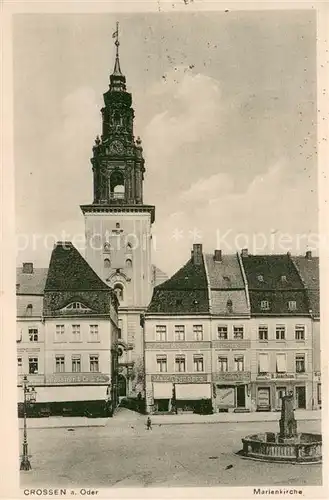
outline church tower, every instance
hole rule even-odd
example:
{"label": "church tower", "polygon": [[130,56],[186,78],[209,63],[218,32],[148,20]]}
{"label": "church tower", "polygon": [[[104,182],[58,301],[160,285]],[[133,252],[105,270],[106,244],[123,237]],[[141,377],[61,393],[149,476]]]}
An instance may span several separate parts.
{"label": "church tower", "polygon": [[129,347],[120,360],[122,366],[126,365],[128,370],[122,370],[122,375],[126,378],[127,392],[138,391],[139,376],[137,372],[142,368],[143,340],[140,316],[145,310],[151,300],[153,285],[153,270],[151,260],[151,228],[155,215],[155,207],[143,203],[143,185],[145,169],[145,162],[140,138],[134,139],[134,111],[132,107],[132,97],[126,88],[126,79],[121,70],[119,56],[119,37],[118,28],[114,34],[116,50],[114,69],[110,77],[109,89],[104,95],[104,106],[101,110],[102,116],[102,136],[96,138],[91,159],[93,176],[93,203],[81,206],[85,221],[86,251],[85,256],[88,263],[104,281],[116,291],[120,303],[119,314],[122,340]]}

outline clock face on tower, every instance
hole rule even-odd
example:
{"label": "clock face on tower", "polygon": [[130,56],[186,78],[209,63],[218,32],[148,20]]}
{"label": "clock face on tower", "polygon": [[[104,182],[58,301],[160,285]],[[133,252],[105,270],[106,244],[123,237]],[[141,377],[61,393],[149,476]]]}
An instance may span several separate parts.
{"label": "clock face on tower", "polygon": [[114,140],[110,145],[110,152],[116,154],[122,154],[124,151],[124,147],[121,141],[117,140]]}

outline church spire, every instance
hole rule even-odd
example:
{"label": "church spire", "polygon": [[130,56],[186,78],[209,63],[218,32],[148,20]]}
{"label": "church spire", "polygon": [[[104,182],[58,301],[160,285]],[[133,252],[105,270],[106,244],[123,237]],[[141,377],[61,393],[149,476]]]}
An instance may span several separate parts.
{"label": "church spire", "polygon": [[119,24],[117,21],[116,26],[116,31],[113,33],[112,38],[115,38],[116,53],[114,69],[112,74],[110,76],[110,91],[126,92],[126,84],[125,86],[126,81],[125,76],[122,74],[120,65],[119,54],[119,48],[120,44],[119,39]]}

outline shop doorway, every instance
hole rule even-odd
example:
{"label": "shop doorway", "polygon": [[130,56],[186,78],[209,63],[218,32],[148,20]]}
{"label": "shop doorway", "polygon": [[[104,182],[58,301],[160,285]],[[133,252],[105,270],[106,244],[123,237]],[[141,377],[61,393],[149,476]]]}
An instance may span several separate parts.
{"label": "shop doorway", "polygon": [[286,387],[277,387],[276,390],[276,408],[279,410],[281,410],[282,406],[282,397],[285,396],[286,392]]}
{"label": "shop doorway", "polygon": [[236,403],[237,408],[245,408],[246,403],[245,392],[245,386],[243,385],[239,386],[237,386],[236,391],[236,399],[237,405]]}
{"label": "shop doorway", "polygon": [[305,386],[300,386],[295,388],[296,392],[296,405],[298,409],[306,409],[306,390]]}
{"label": "shop doorway", "polygon": [[270,409],[270,388],[268,387],[260,387],[259,389],[258,387],[257,400],[257,409],[260,411],[269,411]]}
{"label": "shop doorway", "polygon": [[127,390],[126,383],[126,378],[121,374],[119,374],[118,377],[118,396],[121,397],[125,397],[126,395]]}

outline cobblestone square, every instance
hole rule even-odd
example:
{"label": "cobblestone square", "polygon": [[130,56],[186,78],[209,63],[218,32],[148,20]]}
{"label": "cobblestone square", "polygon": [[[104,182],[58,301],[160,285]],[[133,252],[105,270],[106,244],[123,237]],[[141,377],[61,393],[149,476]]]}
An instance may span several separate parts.
{"label": "cobblestone square", "polygon": [[[32,467],[31,471],[21,473],[21,487],[103,487],[181,487],[278,485],[321,485],[322,465],[290,465],[267,463],[261,463],[240,458],[234,454],[241,449],[241,438],[254,432],[277,431],[277,422],[232,423],[169,425],[154,425],[152,431],[147,431],[145,425],[146,418],[139,415],[133,419],[115,418],[109,420],[105,427],[37,429],[30,429],[28,433]],[[320,421],[299,421],[299,432],[320,432]]]}

